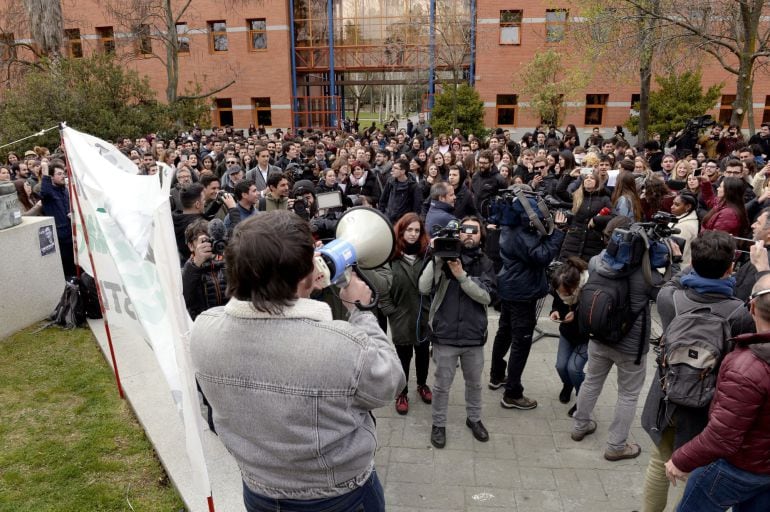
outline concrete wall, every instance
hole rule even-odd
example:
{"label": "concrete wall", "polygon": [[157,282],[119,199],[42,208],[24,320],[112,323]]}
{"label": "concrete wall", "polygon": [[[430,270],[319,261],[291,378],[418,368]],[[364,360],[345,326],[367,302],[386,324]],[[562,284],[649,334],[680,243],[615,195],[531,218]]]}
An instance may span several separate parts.
{"label": "concrete wall", "polygon": [[[53,217],[23,217],[23,222],[17,226],[0,231],[0,260],[4,261],[0,278],[0,339],[34,323],[44,319],[53,311],[63,291],[64,279]],[[42,257],[38,234],[40,227],[51,226],[56,250]]]}

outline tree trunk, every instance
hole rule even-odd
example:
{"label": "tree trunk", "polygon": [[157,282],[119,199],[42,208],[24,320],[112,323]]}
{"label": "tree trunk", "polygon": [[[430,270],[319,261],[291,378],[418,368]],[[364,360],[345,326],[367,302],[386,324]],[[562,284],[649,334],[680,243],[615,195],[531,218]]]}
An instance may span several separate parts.
{"label": "tree trunk", "polygon": [[753,73],[753,61],[749,55],[742,54],[739,59],[739,66],[736,87],[736,97],[732,105],[732,113],[730,121],[730,125],[742,126],[744,117],[749,109],[753,108],[753,99],[751,96],[752,87],[751,80]]}
{"label": "tree trunk", "polygon": [[166,44],[166,62],[167,84],[166,93],[168,105],[171,105],[177,100],[178,94],[179,68],[178,53],[178,41],[174,16],[172,7],[171,0],[164,0],[164,6],[167,35]]}
{"label": "tree trunk", "polygon": [[637,144],[641,145],[647,142],[649,136],[648,132],[649,122],[649,99],[651,83],[651,74],[652,76],[651,61],[645,65],[644,62],[640,70],[640,91],[639,114],[639,121],[637,138]]}

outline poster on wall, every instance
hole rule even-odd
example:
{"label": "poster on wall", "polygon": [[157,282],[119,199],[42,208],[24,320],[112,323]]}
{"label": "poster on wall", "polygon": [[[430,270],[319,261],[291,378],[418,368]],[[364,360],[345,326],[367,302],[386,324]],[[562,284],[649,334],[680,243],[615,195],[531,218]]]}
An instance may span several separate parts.
{"label": "poster on wall", "polygon": [[53,229],[53,225],[47,225],[39,228],[38,233],[39,243],[41,256],[45,256],[51,254],[55,252],[55,243]]}

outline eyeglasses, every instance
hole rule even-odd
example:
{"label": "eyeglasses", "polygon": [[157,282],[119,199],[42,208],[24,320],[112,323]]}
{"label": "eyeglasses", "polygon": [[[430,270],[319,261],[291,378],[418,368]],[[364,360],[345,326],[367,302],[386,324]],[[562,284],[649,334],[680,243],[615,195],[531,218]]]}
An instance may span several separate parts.
{"label": "eyeglasses", "polygon": [[226,164],[231,165],[237,164],[237,161],[227,161]]}
{"label": "eyeglasses", "polygon": [[[755,300],[759,297],[765,295],[770,294],[770,289],[764,289],[766,290],[761,290],[753,293],[748,297],[744,304],[747,309],[749,309],[751,304]],[[736,256],[740,255],[740,251],[736,251]]]}
{"label": "eyeglasses", "polygon": [[488,161],[483,161],[479,160],[478,163],[480,165],[488,165],[491,163]]}

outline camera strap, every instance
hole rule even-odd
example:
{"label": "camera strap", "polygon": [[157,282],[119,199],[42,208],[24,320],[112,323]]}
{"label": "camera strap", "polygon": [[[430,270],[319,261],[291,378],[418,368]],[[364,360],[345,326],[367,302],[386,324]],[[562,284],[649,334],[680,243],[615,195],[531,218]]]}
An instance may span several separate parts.
{"label": "camera strap", "polygon": [[[650,242],[644,229],[639,229],[638,232],[644,242],[645,251],[642,260],[642,268],[645,281],[649,286],[653,286],[650,250]],[[672,258],[670,249],[669,247],[668,256],[668,263],[663,278],[665,283],[670,280],[672,272],[671,267],[673,261]]]}
{"label": "camera strap", "polygon": [[520,188],[516,187],[514,191],[517,199],[521,204],[531,223],[541,235],[546,236],[551,235],[554,229],[554,223],[546,204],[540,197],[537,197],[536,202],[538,209],[543,216],[546,223],[546,227],[542,222],[530,204],[528,198]]}

